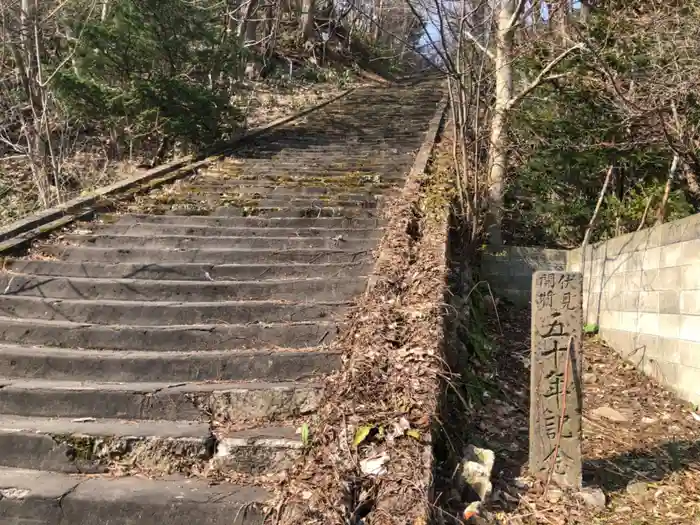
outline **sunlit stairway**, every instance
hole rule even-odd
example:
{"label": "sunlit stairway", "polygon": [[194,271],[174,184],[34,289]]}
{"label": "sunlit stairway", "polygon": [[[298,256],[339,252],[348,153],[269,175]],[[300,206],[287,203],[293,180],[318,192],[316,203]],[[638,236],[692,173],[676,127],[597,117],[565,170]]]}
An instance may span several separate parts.
{"label": "sunlit stairway", "polygon": [[340,367],[340,354],[330,346],[342,325],[343,313],[364,290],[382,228],[381,204],[402,185],[442,93],[440,83],[431,79],[414,85],[361,88],[297,122],[262,135],[219,163],[171,185],[138,197],[33,247],[27,255],[4,260],[0,300],[0,524],[189,524],[228,525],[262,523],[270,476],[288,467],[303,450],[297,429],[304,416],[314,411],[321,398],[321,378]]}

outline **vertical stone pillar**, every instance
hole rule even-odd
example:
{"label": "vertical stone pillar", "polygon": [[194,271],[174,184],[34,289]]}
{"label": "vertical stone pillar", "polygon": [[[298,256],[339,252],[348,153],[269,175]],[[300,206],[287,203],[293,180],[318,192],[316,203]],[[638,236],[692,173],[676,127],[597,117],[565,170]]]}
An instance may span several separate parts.
{"label": "vertical stone pillar", "polygon": [[582,406],[581,355],[582,315],[582,274],[569,272],[551,272],[534,272],[532,287],[531,368],[529,469],[532,474],[546,481],[550,480],[561,486],[580,489],[582,481],[581,452],[581,410]]}

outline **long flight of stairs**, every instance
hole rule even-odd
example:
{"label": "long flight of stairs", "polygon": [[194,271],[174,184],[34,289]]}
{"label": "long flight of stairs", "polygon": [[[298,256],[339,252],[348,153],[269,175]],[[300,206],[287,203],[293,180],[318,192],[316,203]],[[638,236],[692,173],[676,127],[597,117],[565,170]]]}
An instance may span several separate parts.
{"label": "long flight of stairs", "polygon": [[173,184],[137,197],[34,246],[28,253],[4,260],[0,287],[0,524],[122,525],[135,523],[232,525],[262,523],[268,493],[263,482],[288,467],[302,453],[303,445],[296,429],[304,416],[313,412],[322,398],[320,379],[340,367],[340,355],[329,346],[342,326],[343,314],[365,287],[382,230],[381,205],[403,182],[442,94],[441,84],[433,79],[410,85],[361,88],[297,122],[269,132],[237,150],[233,156]]}

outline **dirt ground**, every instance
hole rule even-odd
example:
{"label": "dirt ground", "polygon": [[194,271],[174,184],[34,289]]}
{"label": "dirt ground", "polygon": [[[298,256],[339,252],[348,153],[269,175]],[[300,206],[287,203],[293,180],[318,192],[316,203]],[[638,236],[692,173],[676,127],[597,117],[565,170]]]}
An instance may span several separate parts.
{"label": "dirt ground", "polygon": [[599,488],[606,494],[605,507],[586,504],[574,495],[551,489],[545,492],[543,485],[527,476],[529,389],[529,312],[512,311],[501,313],[500,326],[495,321],[491,327],[497,359],[493,395],[488,395],[476,421],[474,440],[496,451],[497,462],[494,471],[494,501],[490,506],[495,522],[511,525],[539,524],[668,525],[700,525],[700,415],[695,412],[697,408],[679,399],[620,358],[596,336],[586,338],[583,351],[584,383],[583,432],[584,487]]}

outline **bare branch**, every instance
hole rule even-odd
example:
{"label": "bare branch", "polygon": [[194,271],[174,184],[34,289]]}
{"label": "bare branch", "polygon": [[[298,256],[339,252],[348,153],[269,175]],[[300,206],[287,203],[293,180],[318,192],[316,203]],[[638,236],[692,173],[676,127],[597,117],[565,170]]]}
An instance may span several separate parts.
{"label": "bare branch", "polygon": [[[516,26],[519,22],[520,17],[524,11],[527,1],[528,0],[519,0],[519,2],[515,9],[511,18],[509,22],[507,31],[512,31]],[[505,1],[511,1],[507,0]]]}
{"label": "bare branch", "polygon": [[490,50],[480,43],[478,39],[464,26],[463,31],[465,36],[467,36],[478,49],[492,60],[495,60],[495,56]]}
{"label": "bare branch", "polygon": [[524,98],[538,87],[545,81],[551,79],[558,78],[557,74],[550,78],[549,74],[556,66],[572,53],[578,50],[582,50],[587,49],[583,43],[577,43],[577,44],[569,48],[556,57],[542,69],[536,78],[516,96],[509,100],[506,106],[506,110],[510,110],[520,103]]}
{"label": "bare branch", "polygon": [[609,184],[613,172],[615,168],[614,165],[610,165],[608,169],[600,192],[598,198],[595,209],[587,227],[582,244],[584,256],[585,256],[585,248],[589,242],[594,225]]}

